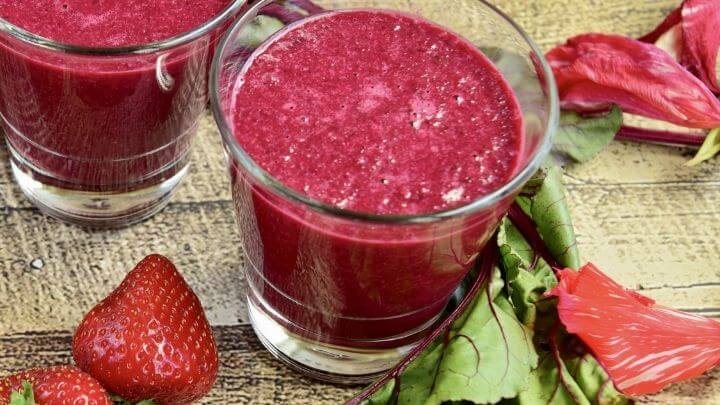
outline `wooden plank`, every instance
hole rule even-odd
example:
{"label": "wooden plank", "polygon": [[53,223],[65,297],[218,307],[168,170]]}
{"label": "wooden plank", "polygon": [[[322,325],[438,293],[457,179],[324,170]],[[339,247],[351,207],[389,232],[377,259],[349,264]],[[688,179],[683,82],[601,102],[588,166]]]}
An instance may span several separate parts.
{"label": "wooden plank", "polygon": [[[569,186],[569,199],[578,236],[579,246],[584,257],[595,262],[628,287],[663,285],[681,286],[699,282],[720,282],[717,253],[720,242],[720,184],[669,183],[650,186],[645,184],[577,184]],[[714,301],[720,308],[720,294]]]}
{"label": "wooden plank", "polygon": [[[218,382],[209,396],[203,400],[203,404],[278,404],[336,404],[352,397],[361,387],[339,387],[310,380],[290,370],[271,356],[258,342],[249,325],[214,327],[221,359]],[[0,376],[26,368],[28,364],[47,366],[71,363],[70,351],[72,335],[64,331],[47,331],[0,336]],[[720,369],[687,383],[675,385],[659,396],[641,399],[640,403],[653,404],[678,404],[693,403],[701,405],[717,404],[716,398],[720,397]]]}
{"label": "wooden plank", "polygon": [[230,203],[222,201],[217,203],[175,203],[151,220],[133,227],[112,231],[88,231],[47,218],[34,209],[5,208],[0,210],[0,312],[0,334],[5,333],[73,328],[90,308],[112,290],[132,267],[146,255],[155,252],[166,254],[173,260],[201,298],[213,324],[234,324],[246,317],[241,292],[245,281],[241,273],[242,259],[239,253],[238,235]]}
{"label": "wooden plank", "polygon": [[566,184],[641,184],[648,185],[672,183],[681,183],[701,185],[707,184],[712,186],[720,184],[720,164],[715,160],[704,163],[698,166],[690,167],[684,165],[694,154],[694,149],[616,141],[612,143],[597,158],[585,163],[566,166]]}
{"label": "wooden plank", "polygon": [[[274,360],[256,339],[250,327],[246,325],[230,327],[215,327],[214,331],[217,339],[220,356],[220,367],[218,380],[211,394],[201,402],[205,404],[271,404],[275,403],[298,404],[335,404],[346,398],[350,397],[357,388],[337,387],[312,381],[296,373],[290,371],[282,364]],[[0,336],[0,377],[25,368],[29,364],[45,366],[72,363],[70,350],[72,335],[65,331],[47,331],[41,332]]]}
{"label": "wooden plank", "polygon": [[636,37],[646,33],[656,25],[673,9],[681,2],[677,0],[635,0],[631,1],[613,0],[591,0],[580,2],[565,0],[500,0],[493,2],[508,14],[541,46],[546,49],[576,34],[592,32],[620,33]]}

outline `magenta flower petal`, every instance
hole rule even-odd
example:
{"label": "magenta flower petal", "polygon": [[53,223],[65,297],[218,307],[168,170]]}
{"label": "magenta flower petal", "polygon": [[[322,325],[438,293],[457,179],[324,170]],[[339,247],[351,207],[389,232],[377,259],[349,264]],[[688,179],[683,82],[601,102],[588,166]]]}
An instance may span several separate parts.
{"label": "magenta flower petal", "polygon": [[682,7],[682,16],[683,48],[681,63],[700,78],[713,92],[720,93],[720,85],[718,81],[717,63],[720,46],[720,8],[720,1],[714,0],[686,0]]}
{"label": "magenta flower petal", "polygon": [[643,395],[658,392],[669,384],[698,376],[720,364],[720,322],[714,320],[656,305],[653,300],[623,288],[591,264],[587,264],[578,272],[570,269],[558,271],[560,282],[549,294],[558,297],[558,310],[561,321],[569,332],[577,335],[589,348],[611,377],[617,389],[627,395]]}
{"label": "magenta flower petal", "polygon": [[618,35],[586,34],[571,38],[566,43],[550,51],[547,56],[556,78],[563,108],[579,111],[596,111],[605,109],[612,104],[620,105],[623,111],[669,122],[686,127],[701,128],[711,128],[720,127],[720,102],[706,86],[664,51],[651,44]]}

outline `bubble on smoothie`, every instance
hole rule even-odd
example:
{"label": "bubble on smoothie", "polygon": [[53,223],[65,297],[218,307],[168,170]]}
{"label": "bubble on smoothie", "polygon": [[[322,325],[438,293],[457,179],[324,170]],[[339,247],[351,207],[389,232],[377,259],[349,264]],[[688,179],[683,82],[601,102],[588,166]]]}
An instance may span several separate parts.
{"label": "bubble on smoothie", "polygon": [[457,187],[447,192],[442,195],[442,198],[446,203],[450,203],[457,202],[461,200],[464,193],[464,187]]}

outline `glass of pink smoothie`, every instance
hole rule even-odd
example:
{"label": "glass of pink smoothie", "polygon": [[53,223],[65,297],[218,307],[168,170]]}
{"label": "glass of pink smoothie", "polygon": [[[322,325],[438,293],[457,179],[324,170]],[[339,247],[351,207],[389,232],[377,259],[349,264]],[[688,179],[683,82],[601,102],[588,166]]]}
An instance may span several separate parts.
{"label": "glass of pink smoothie", "polygon": [[192,0],[180,2],[172,0],[125,0],[107,1],[85,0],[7,0],[0,3],[0,115],[16,180],[27,196],[43,211],[62,220],[95,227],[123,226],[146,218],[163,208],[187,171],[190,149],[195,130],[208,101],[208,73],[216,42],[245,7],[246,0]]}
{"label": "glass of pink smoothie", "polygon": [[212,107],[225,144],[244,260],[250,320],[260,340],[278,358],[316,378],[345,383],[364,382],[394,365],[434,326],[444,311],[517,193],[546,157],[558,119],[558,101],[552,74],[540,50],[508,17],[480,0],[374,1],[265,1],[257,2],[234,26],[215,57],[211,80]]}

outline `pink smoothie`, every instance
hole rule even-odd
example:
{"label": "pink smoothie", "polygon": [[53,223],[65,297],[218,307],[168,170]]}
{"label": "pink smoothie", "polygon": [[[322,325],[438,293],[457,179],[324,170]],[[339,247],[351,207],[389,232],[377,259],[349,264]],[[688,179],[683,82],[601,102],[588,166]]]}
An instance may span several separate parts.
{"label": "pink smoothie", "polygon": [[[163,181],[184,166],[195,125],[207,102],[207,79],[212,49],[219,36],[228,26],[223,24],[195,41],[159,52],[140,55],[90,56],[46,50],[16,39],[7,34],[0,34],[0,111],[15,163],[28,169],[37,180],[65,188],[90,191],[126,191]],[[233,0],[7,0],[0,2],[0,18],[31,33],[60,43],[88,47],[121,47],[142,45],[171,38],[199,27],[226,9]]]}
{"label": "pink smoothie", "polygon": [[229,4],[231,0],[83,0],[3,0],[0,4],[0,17],[34,34],[62,43],[93,47],[115,47],[147,44],[167,39],[188,31],[204,23],[216,15]]}
{"label": "pink smoothie", "polygon": [[[381,11],[364,10],[326,13],[297,23],[277,35],[254,53],[228,95],[232,126],[238,142],[261,168],[296,192],[340,209],[373,214],[427,214],[463,206],[503,186],[521,163],[524,138],[521,111],[509,85],[489,60],[468,41],[417,17]],[[234,193],[245,250],[253,270],[249,277],[259,305],[272,308],[274,318],[299,333],[336,343],[354,345],[402,334],[429,322],[438,314],[495,228],[512,195],[487,211],[430,224],[412,225],[380,225],[336,218],[284,201],[250,182],[246,172],[234,165]]]}

